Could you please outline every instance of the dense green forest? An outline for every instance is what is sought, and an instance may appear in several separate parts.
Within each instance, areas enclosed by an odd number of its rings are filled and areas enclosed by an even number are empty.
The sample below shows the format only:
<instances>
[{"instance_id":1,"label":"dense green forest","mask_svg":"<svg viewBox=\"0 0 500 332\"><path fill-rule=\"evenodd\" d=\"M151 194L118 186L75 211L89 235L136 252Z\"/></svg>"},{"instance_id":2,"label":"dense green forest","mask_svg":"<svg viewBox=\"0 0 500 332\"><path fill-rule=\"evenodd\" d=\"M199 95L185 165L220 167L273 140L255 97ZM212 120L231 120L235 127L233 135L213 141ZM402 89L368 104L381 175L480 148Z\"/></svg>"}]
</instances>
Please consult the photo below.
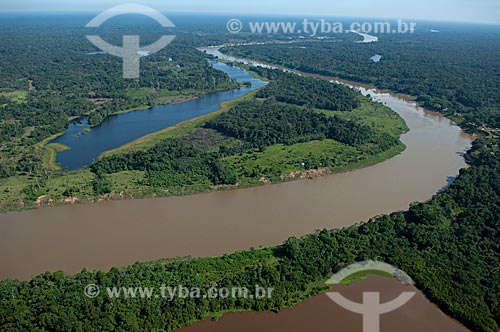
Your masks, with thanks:
<instances>
[{"instance_id":1,"label":"dense green forest","mask_svg":"<svg viewBox=\"0 0 500 332\"><path fill-rule=\"evenodd\" d=\"M349 120L343 119L333 113L328 115L320 112L316 109L296 106L294 99L290 104L278 101L274 94L298 98L299 89L304 95L313 96L316 105L325 105L339 102L360 105L361 96L350 89L316 79L281 73L277 70L265 70L260 72L273 79L270 84L258 91L255 98L239 102L229 110L220 114L205 122L198 131L178 138L169 138L149 149L114 155L102 158L91 166L91 170L101 178L105 175L126 171L146 171L146 176L143 185L162 188L204 185L234 185L242 180L238 175L238 170L231 167L225 158L245 153L264 152L266 148L280 144L290 146L305 142L331 140L359 149L358 158L364 153L374 156L401 144L398 138L389 133L378 131L369 126ZM316 155L312 154L295 164L295 170L321 167L315 161ZM204 135L211 139L218 137L213 144L198 146L195 133ZM319 85L327 87L333 94L319 94L317 89ZM329 160L323 161L321 166L328 167L336 166L332 155ZM248 176L258 179L264 175L262 171L256 171Z\"/></svg>"},{"instance_id":2,"label":"dense green forest","mask_svg":"<svg viewBox=\"0 0 500 332\"><path fill-rule=\"evenodd\" d=\"M109 273L84 271L74 276L66 276L61 272L41 275L28 282L0 281L0 328L4 331L118 331L172 330L215 313L231 310L279 310L325 289L313 285L351 263L368 259L378 259L395 265L409 273L423 292L447 313L475 331L495 332L500 330L500 286L498 282L498 268L500 264L499 220L500 210L500 158L485 149L483 140L475 143L473 167L462 171L458 180L445 192L438 195L429 202L413 205L409 211L376 218L365 224L340 230L325 230L300 239L292 238L275 248L242 252L217 258L167 260L153 263L139 263L124 269L112 269ZM270 299L178 299L171 301L162 298L142 299L111 299L104 294L92 300L82 294L87 284L96 284L102 287L159 287L163 285L208 288L215 283L221 288L235 286L253 288L255 284L276 289Z\"/></svg>"},{"instance_id":3,"label":"dense green forest","mask_svg":"<svg viewBox=\"0 0 500 332\"><path fill-rule=\"evenodd\" d=\"M145 151L141 151L104 158L92 165L91 169L99 176L129 170L143 170L147 171L147 181L143 184L155 187L165 188L174 187L180 187L194 185L198 183L207 183L215 185L224 184L235 184L237 180L233 172L220 160L218 153L211 153L195 149L192 145L185 141L180 139L168 139L154 147Z\"/></svg>"},{"instance_id":4,"label":"dense green forest","mask_svg":"<svg viewBox=\"0 0 500 332\"><path fill-rule=\"evenodd\" d=\"M324 230L302 238L291 238L279 247L235 253L216 258L166 260L102 272L83 271L75 276L67 276L60 272L43 274L27 282L8 280L0 281L0 331L122 331L171 330L211 315L233 310L278 310L325 290L317 285L331 274L356 261L378 259L395 265L408 273L431 301L473 331L500 332L500 284L498 279L500 262L500 216L499 83L498 34L475 31L472 27L455 33L402 35L384 35L384 42L370 44L307 42L299 45L307 48L272 45L233 48L228 51L314 73L340 76L415 95L422 103L458 120L462 127L481 133L468 157L472 168L462 170L458 179L427 203L414 203L409 210L375 218L364 224L339 230ZM141 179L149 186L161 187L191 182L234 183L235 170L230 169L227 156L242 154L247 148L258 149L274 142L291 143L294 139L319 138L344 132L327 130L326 123L336 127L364 125L351 123L337 113L319 126L318 119L324 120L310 106L339 104L307 97L304 103L294 95L301 90L291 88L293 99L279 91L233 106L230 111L201 124L194 132L169 139L145 150L104 158L92 167L90 190L95 194L108 193L113 187L110 177L113 172L132 169L147 174ZM86 99L49 97L33 97L45 83L26 73L34 62L26 53L26 67L13 58L20 52L1 51L0 66L7 76L1 86L6 92L0 96L0 115L24 103L31 110L31 102L49 107L45 117L67 121L68 110L82 111ZM206 288L216 284L221 287L261 285L276 288L271 299L182 299L171 301L164 299L110 299L104 295L91 300L83 295L85 286L93 283L100 286L155 287L162 285ZM19 162L6 164L5 159L0 159L4 176L18 172L34 175L37 188L43 188L50 180L46 170L37 166L42 164L43 155L34 147L20 157L14 145L25 148L35 141L31 133L42 133L40 138L57 129L25 127L11 116L1 121L3 143L10 148L2 151L16 157ZM199 33L188 42L199 45L225 42L229 36L215 33L203 38ZM278 115L291 124L298 119L305 121L291 137L285 136L276 120ZM374 138L392 140L380 133L369 132L369 137L346 137L346 143L357 144ZM270 124L274 131L253 136L243 129L254 125L261 128ZM269 119L240 118L243 108L256 116L266 115ZM291 113L270 115L269 110L285 108ZM368 59L376 53L383 55L382 62L375 63ZM40 38L44 35L37 27L26 33ZM120 71L121 67L116 63L100 69ZM15 46L22 42L23 38L8 37ZM78 84L72 93L77 94L85 90ZM75 188L66 188L65 195L72 195ZM59 59L41 57L51 64ZM269 89L276 89L279 83L270 85ZM30 48L35 55L42 51ZM304 85L314 87L315 81ZM8 24L1 31L9 31Z\"/></svg>"},{"instance_id":5,"label":"dense green forest","mask_svg":"<svg viewBox=\"0 0 500 332\"><path fill-rule=\"evenodd\" d=\"M356 97L358 93L345 86L336 84L332 84L328 81L311 78L305 78L289 73L284 73L280 71L272 70L256 67L251 70L272 81L268 87L258 92L257 98L274 98L278 101L301 106L320 109L339 111L351 111L360 106L358 98Z\"/></svg>"},{"instance_id":6,"label":"dense green forest","mask_svg":"<svg viewBox=\"0 0 500 332\"><path fill-rule=\"evenodd\" d=\"M221 113L207 116L196 121L197 125L187 124L188 131L178 127L179 136L174 129L170 135L148 147L123 151L102 157L88 169L70 173L49 171L43 167L46 158L41 149L30 149L10 171L25 174L21 177L10 178L4 183L1 206L3 210L17 209L19 199L23 201L23 208L33 206L39 197L44 196L62 203L69 197L76 197L80 200L91 200L96 197L126 192L129 198L181 194L212 190L222 185L245 187L271 182L280 182L293 179L304 171L315 169L328 169L339 171L382 161L402 152L405 147L399 140L399 135L408 130L402 119L390 109L365 97L349 88L318 79L299 76L274 70L254 68L256 73L271 80L270 84ZM296 105L301 95L310 96L310 102L303 106ZM269 152L274 155L272 165L266 156ZM318 94L318 88L325 89L329 94ZM344 105L342 110L328 105ZM281 99L276 96L287 96L292 99ZM277 154L269 149L280 149ZM122 181L122 175L131 180Z\"/></svg>"},{"instance_id":7,"label":"dense green forest","mask_svg":"<svg viewBox=\"0 0 500 332\"><path fill-rule=\"evenodd\" d=\"M252 101L242 103L205 124L205 127L216 130L222 134L240 139L250 148L264 149L265 147L280 144L292 145L298 143L329 138L348 145L357 145L373 143L378 144L376 134L371 128L350 121L344 120L336 116L329 116L309 110L299 108L278 103L268 102ZM397 143L397 139L389 135L387 148ZM263 91L267 90L266 86Z\"/></svg>"},{"instance_id":8,"label":"dense green forest","mask_svg":"<svg viewBox=\"0 0 500 332\"><path fill-rule=\"evenodd\" d=\"M0 52L0 178L15 175L24 171L15 167L21 158L37 159L32 154L35 150L28 148L37 145L37 149L45 149L41 141L53 135L64 132L72 119L89 114L89 125L97 126L111 114L136 108L181 101L215 91L231 89L238 86L226 74L211 67L204 55L191 46L193 36L181 33L168 48L141 61L141 77L137 80L122 80L122 60L117 57L98 53L92 44L86 40L85 17L67 18L31 18L34 24L19 24L15 17L1 18L2 44L6 45ZM159 34L155 25L149 23L140 31L143 44L154 42ZM115 30L103 28L100 34L112 43L120 44L116 37ZM131 30L124 21L120 23L124 33ZM39 163L38 168L45 167Z\"/></svg>"},{"instance_id":9,"label":"dense green forest","mask_svg":"<svg viewBox=\"0 0 500 332\"><path fill-rule=\"evenodd\" d=\"M438 111L456 120L467 120L463 125L469 128L477 124L494 128L500 126L500 46L497 27L471 26L447 26L439 33L431 33L429 28L420 27L415 34L386 34L379 36L381 41L374 43L354 43L348 40L338 40L331 42L306 41L289 44L274 44L232 47L226 47L223 51L240 56L263 61L310 73L333 76L374 85L381 89L387 89L417 97L422 106ZM382 55L381 62L373 62L370 58L376 54Z\"/></svg>"}]
</instances>

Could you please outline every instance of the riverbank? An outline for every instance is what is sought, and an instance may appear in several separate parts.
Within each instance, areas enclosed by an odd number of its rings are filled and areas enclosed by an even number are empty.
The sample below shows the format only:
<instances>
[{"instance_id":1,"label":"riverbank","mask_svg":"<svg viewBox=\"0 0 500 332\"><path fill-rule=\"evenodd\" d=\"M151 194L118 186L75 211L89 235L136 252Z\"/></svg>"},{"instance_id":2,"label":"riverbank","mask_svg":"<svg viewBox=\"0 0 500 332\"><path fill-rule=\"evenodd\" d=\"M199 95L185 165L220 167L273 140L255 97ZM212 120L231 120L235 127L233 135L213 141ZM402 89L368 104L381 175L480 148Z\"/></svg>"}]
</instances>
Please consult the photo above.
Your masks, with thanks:
<instances>
[{"instance_id":1,"label":"riverbank","mask_svg":"<svg viewBox=\"0 0 500 332\"><path fill-rule=\"evenodd\" d=\"M113 187L111 193L96 197L91 186L96 176L87 169L59 174L55 174L47 181L47 191L34 202L24 201L22 191L30 183L27 177L14 177L0 181L0 195L2 203L1 212L29 210L33 208L50 207L79 204L90 204L113 200L123 200L183 196L218 191L234 190L281 183L302 179L310 179L372 166L397 156L405 150L405 145L401 143L390 149L372 156L368 155L340 166L310 170L301 170L296 168L280 167L283 173L281 177L262 178L258 181L243 181L234 186L194 186L181 188L177 190L159 190L140 186L144 176L144 172L135 171L121 172L114 174L109 177ZM220 110L202 117L190 120L144 137L115 150L104 153L100 158L123 153L146 149L168 138L181 137L188 134L210 119L227 110L238 103L253 98L256 92L253 92L241 98L220 104ZM45 162L55 168L59 165L55 164L56 151L64 151L70 147L53 143L46 146L49 153ZM267 152L263 152L259 158L265 158L267 154L278 165L282 165L290 152L285 151L277 153L272 146ZM294 153L310 153L314 142L295 145L302 146ZM393 122L388 126L400 132L408 130L402 119L399 128ZM335 142L335 150L330 151L340 154L347 147ZM387 125L386 120L381 116L379 125ZM367 107L362 107L358 112L365 113ZM318 152L322 153L327 150L321 148ZM79 195L73 188L78 188ZM372 118L371 125L375 123Z\"/></svg>"},{"instance_id":2,"label":"riverbank","mask_svg":"<svg viewBox=\"0 0 500 332\"><path fill-rule=\"evenodd\" d=\"M174 197L152 200L138 200L123 202L105 202L93 205L40 209L19 213L0 215L0 234L6 235L2 245L10 250L0 251L0 262L10 276L27 279L44 271L63 270L74 274L84 268L107 270L112 267L129 265L137 261L148 261L160 258L192 255L200 257L217 256L243 249L274 246L290 236L299 236L325 228L339 228L355 224L374 216L407 208L410 202L426 200L446 184L446 179L457 174L465 164L457 152L466 149L467 141L455 145L463 139L458 128L442 117L421 110L401 99L364 91L395 109L405 120L411 130L400 138L408 148L401 155L374 166L326 177L235 191L223 191L185 197ZM127 183L141 183L137 173L118 174ZM23 257L21 248L30 245L29 257ZM109 253L103 256L96 253L97 247L99 252ZM428 167L434 168L432 173L428 172ZM110 232L117 236L109 238ZM93 241L79 241L83 238Z\"/></svg>"},{"instance_id":3,"label":"riverbank","mask_svg":"<svg viewBox=\"0 0 500 332\"><path fill-rule=\"evenodd\" d=\"M174 331L179 332L229 332L237 330L244 332L260 331L265 332L285 331L300 332L311 330L322 332L332 331L332 326L341 326L344 331L355 331L362 328L361 315L344 310L324 293L321 293L295 305L284 309L277 313L269 311L249 312L238 311L227 313L222 317L211 315L207 318L193 324L186 324L186 327ZM395 298L403 292L415 292L414 297L404 306L390 314L381 317L381 327L383 331L392 332L406 331L417 332L423 331L434 332L450 331L459 332L466 332L467 330L462 324L448 317L439 309L426 299L424 294L415 287L402 285L396 279L383 276L373 275L362 281L356 281L349 285L339 285L328 291L339 293L346 298L360 302L364 292L378 292L385 302Z\"/></svg>"},{"instance_id":4,"label":"riverbank","mask_svg":"<svg viewBox=\"0 0 500 332\"><path fill-rule=\"evenodd\" d=\"M443 188L467 165L462 155L470 146L472 139L442 116L425 112L414 105L390 95L364 91L378 101L385 103L403 117L411 130L400 138L407 148L403 153L373 166L326 176L314 177L322 172L301 175L290 182L238 190L222 187L215 189L207 186L196 191L213 191L198 195L188 195L190 191L167 192L143 191L144 172L134 171L121 172L112 177L114 197L107 195L94 200L92 184L96 176L88 169L49 179L50 194L60 198L50 204L67 206L51 207L15 213L0 214L0 233L5 235L4 245L9 248L0 259L8 276L25 278L46 271L64 270L69 273L77 273L83 267L106 270L114 266L124 266L137 261L148 261L165 257L188 256L215 256L252 247L277 245L289 237L311 233L317 229L346 227L378 215L406 209L414 201L426 201ZM22 190L28 184L25 178L2 180L0 194L13 202L10 210L29 209L14 198L22 196ZM150 199L130 199L175 194L185 196ZM121 254L94 255L92 247L105 252ZM34 248L27 256L22 254L22 247ZM81 242L81 238L91 238L93 243ZM42 206L48 205L49 201L40 201ZM92 202L101 204L72 205ZM118 235L110 240L109 233ZM132 236L134 245L129 245ZM17 266L16 261L25 263ZM67 257L61 253L70 253Z\"/></svg>"},{"instance_id":5,"label":"riverbank","mask_svg":"<svg viewBox=\"0 0 500 332\"><path fill-rule=\"evenodd\" d=\"M197 93L190 91L181 92L167 97L165 96L155 101L154 105L139 105L139 106L111 113L108 117L125 114L140 110L148 109L159 105L172 104L178 104L199 98L204 95L211 93L223 91L229 91L225 88L221 89L208 91L203 93ZM43 164L49 171L61 171L62 167L57 162L57 153L71 149L70 147L64 144L54 143L49 143L66 134L64 131L51 136L36 144L35 146L41 149L45 149L44 154ZM89 116L91 113L87 113L81 116L76 116L68 118L69 123ZM91 129L100 125L94 125L89 128L84 130L84 132L90 132Z\"/></svg>"},{"instance_id":6,"label":"riverbank","mask_svg":"<svg viewBox=\"0 0 500 332\"><path fill-rule=\"evenodd\" d=\"M364 151L336 142L326 141L302 143L286 147L273 146L261 152L254 152L252 156L244 155L240 168L238 159L227 160L234 169L248 169L257 165L246 165L245 158L256 158L262 161L262 165L268 164L268 160L273 160L273 173L279 172L279 176L263 173L257 178L248 178L244 174L240 174L241 180L235 185L208 185L203 183L174 188L154 188L141 185L144 181L145 173L140 171L117 172L106 176L106 181L110 182L110 193L95 196L93 188L96 177L86 169L82 170L52 175L47 182L47 190L42 191L36 201L27 201L23 199L23 186L29 185L29 178L17 177L17 181L6 181L0 185L1 211L8 211L80 203L90 203L115 200L177 196L216 191L246 188L274 183L281 183L303 178L311 178L370 166L382 162L399 154L405 149L404 144L400 143L386 151L370 153L370 148ZM255 99L256 90L242 97L220 104L217 111L181 123L140 138L117 149L106 152L98 158L102 158L147 149L166 139L192 136L198 131L202 130L204 135L215 135L201 128L203 124L236 105L245 101ZM337 116L344 119L364 124L381 132L386 132L396 137L409 130L402 118L388 108L359 95L361 106L351 112L318 111L328 116ZM319 158L331 158L327 155L337 155L335 165L327 168L315 167L317 172L299 165L305 160L310 159L311 152ZM54 151L50 149L45 162L55 169ZM61 152L68 149L62 145L57 145ZM293 161L289 160L290 154L295 156Z\"/></svg>"},{"instance_id":7,"label":"riverbank","mask_svg":"<svg viewBox=\"0 0 500 332\"><path fill-rule=\"evenodd\" d=\"M53 144L48 144L43 147L47 150L45 150L43 162L45 166L46 167L51 171L58 171L62 169L62 167L58 164L56 160L57 158L57 153L65 151L70 149L70 147L63 144L51 143Z\"/></svg>"},{"instance_id":8,"label":"riverbank","mask_svg":"<svg viewBox=\"0 0 500 332\"><path fill-rule=\"evenodd\" d=\"M195 128L219 114L228 110L237 103L243 101L248 100L254 97L258 90L256 90L244 96L234 100L223 102L219 104L219 110L196 118L185 121L173 126L142 137L136 140L126 144L116 149L104 152L98 157L100 158L107 157L112 155L134 151L144 149L151 147L167 138L178 137L187 134Z\"/></svg>"},{"instance_id":9,"label":"riverbank","mask_svg":"<svg viewBox=\"0 0 500 332\"><path fill-rule=\"evenodd\" d=\"M386 89L380 89L375 85L359 81L354 81L334 76L325 75L312 73L289 68L279 64L274 64L261 60L253 60L233 55L222 53L219 49L226 47L252 46L259 45L264 45L261 43L249 43L247 44L231 44L207 47L199 48L199 50L208 54L222 61L229 63L237 63L246 66L255 66L267 68L274 68L304 76L330 80L333 82L339 82L346 85L360 87L364 89L371 90L381 93L388 93L408 101L413 102L418 106L437 113L443 114L442 110L433 108L428 105L423 105L417 101L417 97L401 92L396 92ZM445 114L443 115L459 125L464 124L464 119L456 114ZM466 127L462 129L472 135L477 133L478 128L474 129L471 127ZM279 42L269 42L265 45L280 44L283 44ZM492 129L490 128L483 128L484 132Z\"/></svg>"}]
</instances>

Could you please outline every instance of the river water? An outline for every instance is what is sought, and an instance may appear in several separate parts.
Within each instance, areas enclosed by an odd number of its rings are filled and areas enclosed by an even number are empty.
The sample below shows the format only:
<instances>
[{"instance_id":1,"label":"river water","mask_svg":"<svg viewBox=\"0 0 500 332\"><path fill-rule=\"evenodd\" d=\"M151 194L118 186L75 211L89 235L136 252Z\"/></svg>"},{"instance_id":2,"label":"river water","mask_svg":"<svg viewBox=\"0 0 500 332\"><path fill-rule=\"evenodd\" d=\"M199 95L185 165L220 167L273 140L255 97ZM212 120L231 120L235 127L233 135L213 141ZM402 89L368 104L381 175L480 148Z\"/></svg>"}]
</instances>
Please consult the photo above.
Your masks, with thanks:
<instances>
[{"instance_id":1,"label":"river water","mask_svg":"<svg viewBox=\"0 0 500 332\"><path fill-rule=\"evenodd\" d=\"M314 331L319 332L329 332L333 331L346 332L359 332L363 331L362 322L362 316L343 309L323 294L303 302L292 308L283 310L278 314L270 312L251 312L226 314L215 323L208 319L195 323L191 326L177 330L176 332L255 332L275 332L279 331L296 332ZM452 332L464 332L469 331L457 322L450 319L426 299L422 293L415 287L401 284L398 280L379 276L370 276L367 280L351 284L334 286L332 291L338 292L348 299L358 303L363 303L363 292L380 292L380 302L385 303L397 298L402 292L416 292L415 296L406 304L395 311L382 315L380 319L380 331L387 332Z\"/></svg>"},{"instance_id":2,"label":"river water","mask_svg":"<svg viewBox=\"0 0 500 332\"><path fill-rule=\"evenodd\" d=\"M466 164L462 155L471 146L471 138L450 121L438 114L426 111L395 95L364 88L363 92L386 104L402 116L411 130L400 138L407 146L406 151L388 161L369 167L323 177L242 190L209 193L182 197L106 202L100 204L67 206L4 214L0 214L0 278L15 278L26 279L46 271L63 270L74 274L84 268L106 270L114 266L123 266L138 262L178 256L214 256L254 247L278 245L291 236L299 236L325 228L338 228L365 221L374 216L408 208L410 203L429 199L452 180Z\"/></svg>"}]
</instances>

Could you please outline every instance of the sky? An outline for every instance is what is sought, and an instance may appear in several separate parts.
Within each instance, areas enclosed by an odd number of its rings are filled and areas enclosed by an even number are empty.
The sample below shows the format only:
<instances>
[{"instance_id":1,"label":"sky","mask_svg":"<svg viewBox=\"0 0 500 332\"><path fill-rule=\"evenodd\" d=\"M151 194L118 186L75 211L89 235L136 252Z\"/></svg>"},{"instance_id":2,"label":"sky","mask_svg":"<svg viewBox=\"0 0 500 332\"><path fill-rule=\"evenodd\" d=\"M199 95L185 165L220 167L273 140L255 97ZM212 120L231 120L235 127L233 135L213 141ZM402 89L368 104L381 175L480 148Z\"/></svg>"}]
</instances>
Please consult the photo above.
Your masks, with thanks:
<instances>
[{"instance_id":1,"label":"sky","mask_svg":"<svg viewBox=\"0 0 500 332\"><path fill-rule=\"evenodd\" d=\"M304 0L300 1L292 0L217 0L213 1L201 0L137 0L134 2L148 6L166 13L170 11L231 13L266 14L312 15L327 17L356 17L412 19L434 21L446 21L491 23L500 24L500 0ZM24 12L31 11L60 12L75 11L98 12L114 6L135 1L122 0L0 0L0 12Z\"/></svg>"}]
</instances>

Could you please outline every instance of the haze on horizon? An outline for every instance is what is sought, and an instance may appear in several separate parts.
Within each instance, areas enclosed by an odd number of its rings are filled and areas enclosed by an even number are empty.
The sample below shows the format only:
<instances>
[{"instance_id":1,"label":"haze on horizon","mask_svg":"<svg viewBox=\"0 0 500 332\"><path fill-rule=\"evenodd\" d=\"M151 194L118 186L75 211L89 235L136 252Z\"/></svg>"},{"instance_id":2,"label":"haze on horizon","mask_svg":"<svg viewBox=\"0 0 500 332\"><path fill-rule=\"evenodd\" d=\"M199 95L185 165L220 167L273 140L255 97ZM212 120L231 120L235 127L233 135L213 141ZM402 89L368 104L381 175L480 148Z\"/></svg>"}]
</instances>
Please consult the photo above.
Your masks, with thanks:
<instances>
[{"instance_id":1,"label":"haze on horizon","mask_svg":"<svg viewBox=\"0 0 500 332\"><path fill-rule=\"evenodd\" d=\"M293 0L254 0L250 2L240 3L233 0L219 0L211 2L204 0L144 0L135 2L166 12L175 11L209 13L271 14L290 15L320 15L326 17L357 17L414 19L418 20L467 22L500 24L500 1L496 0L421 0L417 1L389 0L338 0L326 3L322 0L297 1ZM73 11L86 12L96 12L104 10L110 7L134 1L122 0L78 0L74 1L60 0L3 0L0 4L0 12L69 12Z\"/></svg>"}]
</instances>

